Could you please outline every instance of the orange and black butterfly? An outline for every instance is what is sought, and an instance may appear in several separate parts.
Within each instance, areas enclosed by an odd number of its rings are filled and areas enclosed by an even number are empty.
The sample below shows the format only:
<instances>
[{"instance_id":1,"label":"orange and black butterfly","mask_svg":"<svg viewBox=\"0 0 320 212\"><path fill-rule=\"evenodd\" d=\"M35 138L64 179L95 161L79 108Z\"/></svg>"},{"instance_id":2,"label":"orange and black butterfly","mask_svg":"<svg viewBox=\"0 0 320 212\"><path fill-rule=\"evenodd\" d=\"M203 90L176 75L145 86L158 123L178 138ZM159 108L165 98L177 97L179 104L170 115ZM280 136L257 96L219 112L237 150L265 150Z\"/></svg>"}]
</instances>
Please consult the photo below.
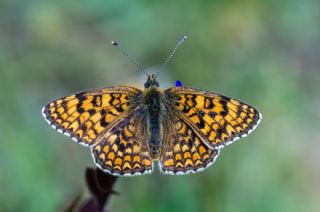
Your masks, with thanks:
<instances>
[{"instance_id":1,"label":"orange and black butterfly","mask_svg":"<svg viewBox=\"0 0 320 212\"><path fill-rule=\"evenodd\" d=\"M151 74L147 78L143 91L133 87L125 86L109 87L82 92L52 101L42 109L43 116L54 129L70 137L77 143L90 147L94 161L99 168L107 173L118 176L131 176L151 173L154 168L154 163L158 164L161 174L184 174L193 173L203 170L212 164L218 156L221 148L247 135L256 128L262 117L260 113L254 108L237 100L211 92L182 86L178 81L177 86L164 90L160 89L157 80L157 75ZM171 54L170 58L184 39L182 39Z\"/></svg>"}]
</instances>

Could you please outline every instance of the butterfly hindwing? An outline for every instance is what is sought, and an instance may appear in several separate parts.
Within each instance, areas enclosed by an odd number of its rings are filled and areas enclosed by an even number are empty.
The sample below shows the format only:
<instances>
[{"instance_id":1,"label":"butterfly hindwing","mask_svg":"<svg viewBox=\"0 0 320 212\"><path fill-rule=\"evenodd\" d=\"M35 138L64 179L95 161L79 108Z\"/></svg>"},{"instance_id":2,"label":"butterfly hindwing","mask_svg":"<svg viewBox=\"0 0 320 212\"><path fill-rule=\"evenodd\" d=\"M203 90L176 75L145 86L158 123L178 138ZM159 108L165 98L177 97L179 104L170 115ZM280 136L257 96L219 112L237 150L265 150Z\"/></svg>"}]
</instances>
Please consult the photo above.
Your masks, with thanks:
<instances>
[{"instance_id":1,"label":"butterfly hindwing","mask_svg":"<svg viewBox=\"0 0 320 212\"><path fill-rule=\"evenodd\" d=\"M141 94L140 90L130 87L118 86L120 87L112 87L99 89L91 91L82 92L52 101L45 106L42 111L43 115L50 125L59 132L71 137L75 141L83 145L88 146L94 145L98 138L107 128L112 123L129 109L135 97Z\"/></svg>"},{"instance_id":2,"label":"butterfly hindwing","mask_svg":"<svg viewBox=\"0 0 320 212\"><path fill-rule=\"evenodd\" d=\"M214 149L210 149L201 139L192 128L187 125L184 120L173 114L172 113L170 119L167 119L166 125L168 126L167 133L164 137L164 145L162 150L162 154L160 158L159 164L161 172L165 174L186 174L198 172L203 170L213 163L219 154L219 150Z\"/></svg>"},{"instance_id":3,"label":"butterfly hindwing","mask_svg":"<svg viewBox=\"0 0 320 212\"><path fill-rule=\"evenodd\" d=\"M183 87L175 87L164 90L167 98L171 99L173 103L172 104L175 110L178 110L181 115L189 125L201 135L206 140L208 145L214 148L220 148L250 133L258 124L262 118L260 113L254 108L246 104L234 99L211 92L203 91L198 89Z\"/></svg>"},{"instance_id":4,"label":"butterfly hindwing","mask_svg":"<svg viewBox=\"0 0 320 212\"><path fill-rule=\"evenodd\" d=\"M92 148L92 155L97 165L104 171L110 174L116 175L135 176L133 175L147 174L152 172L152 159L148 149L146 133L145 134L146 124L141 118L139 112L135 112L123 118L100 138L98 143Z\"/></svg>"}]
</instances>

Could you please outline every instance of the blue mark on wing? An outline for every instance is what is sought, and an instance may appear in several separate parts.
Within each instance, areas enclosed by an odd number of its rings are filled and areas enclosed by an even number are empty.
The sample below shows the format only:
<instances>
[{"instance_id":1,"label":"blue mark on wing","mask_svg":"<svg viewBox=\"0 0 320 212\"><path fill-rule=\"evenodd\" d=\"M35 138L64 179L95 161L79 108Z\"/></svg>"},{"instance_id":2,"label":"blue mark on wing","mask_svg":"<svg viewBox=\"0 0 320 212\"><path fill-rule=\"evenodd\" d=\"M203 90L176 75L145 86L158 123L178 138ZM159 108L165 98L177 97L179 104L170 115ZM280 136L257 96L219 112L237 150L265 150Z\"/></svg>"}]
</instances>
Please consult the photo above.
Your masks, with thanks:
<instances>
[{"instance_id":1,"label":"blue mark on wing","mask_svg":"<svg viewBox=\"0 0 320 212\"><path fill-rule=\"evenodd\" d=\"M177 88L178 87L182 87L182 82L179 80L177 80L175 84Z\"/></svg>"}]
</instances>

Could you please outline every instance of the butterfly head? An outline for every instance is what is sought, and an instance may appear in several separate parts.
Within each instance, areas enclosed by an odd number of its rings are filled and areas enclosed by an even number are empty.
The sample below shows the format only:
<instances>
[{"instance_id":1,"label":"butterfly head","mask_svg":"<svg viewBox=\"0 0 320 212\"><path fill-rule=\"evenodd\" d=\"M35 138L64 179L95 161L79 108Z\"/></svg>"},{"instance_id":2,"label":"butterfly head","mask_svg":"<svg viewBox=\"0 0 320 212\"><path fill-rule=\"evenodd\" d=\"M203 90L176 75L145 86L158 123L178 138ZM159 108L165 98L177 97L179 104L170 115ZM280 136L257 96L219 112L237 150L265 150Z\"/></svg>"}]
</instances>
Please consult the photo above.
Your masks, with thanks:
<instances>
[{"instance_id":1,"label":"butterfly head","mask_svg":"<svg viewBox=\"0 0 320 212\"><path fill-rule=\"evenodd\" d=\"M159 87L159 84L157 80L156 79L156 75L154 74L149 74L146 82L144 85L145 88L154 87Z\"/></svg>"}]
</instances>

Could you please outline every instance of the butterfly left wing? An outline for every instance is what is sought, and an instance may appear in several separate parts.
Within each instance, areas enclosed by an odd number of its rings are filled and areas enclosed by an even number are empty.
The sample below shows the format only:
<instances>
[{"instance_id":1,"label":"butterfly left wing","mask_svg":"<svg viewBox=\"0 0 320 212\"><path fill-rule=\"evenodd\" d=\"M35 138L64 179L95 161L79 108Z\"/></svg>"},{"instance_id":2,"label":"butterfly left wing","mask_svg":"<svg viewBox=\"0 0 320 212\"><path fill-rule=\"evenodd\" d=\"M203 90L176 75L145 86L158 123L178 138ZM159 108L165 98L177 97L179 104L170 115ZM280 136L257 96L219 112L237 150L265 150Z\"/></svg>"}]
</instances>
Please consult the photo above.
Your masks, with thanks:
<instances>
[{"instance_id":1,"label":"butterfly left wing","mask_svg":"<svg viewBox=\"0 0 320 212\"><path fill-rule=\"evenodd\" d=\"M117 176L121 175L124 176L132 176L151 173L153 168L152 158L151 158L147 143L149 139L146 126L145 112L140 107L135 110L124 117L104 134L97 142L97 144L92 147L92 155L97 166L105 172Z\"/></svg>"},{"instance_id":2,"label":"butterfly left wing","mask_svg":"<svg viewBox=\"0 0 320 212\"><path fill-rule=\"evenodd\" d=\"M122 86L110 87L98 89L90 91L81 92L74 95L68 96L52 101L45 106L42 111L44 117L51 126L59 132L64 134L72 138L72 140L85 146L91 146L95 144L97 140L106 130L126 113L134 108L135 100L142 94L141 90L132 87Z\"/></svg>"},{"instance_id":3,"label":"butterfly left wing","mask_svg":"<svg viewBox=\"0 0 320 212\"><path fill-rule=\"evenodd\" d=\"M254 130L259 123L262 117L260 113L256 109L251 106L234 99L221 95L212 92L204 91L198 89L185 87L173 87L164 91L164 92L172 110L176 110L181 118L206 141L206 144L212 148L221 148L237 140L241 137L244 137Z\"/></svg>"}]
</instances>

